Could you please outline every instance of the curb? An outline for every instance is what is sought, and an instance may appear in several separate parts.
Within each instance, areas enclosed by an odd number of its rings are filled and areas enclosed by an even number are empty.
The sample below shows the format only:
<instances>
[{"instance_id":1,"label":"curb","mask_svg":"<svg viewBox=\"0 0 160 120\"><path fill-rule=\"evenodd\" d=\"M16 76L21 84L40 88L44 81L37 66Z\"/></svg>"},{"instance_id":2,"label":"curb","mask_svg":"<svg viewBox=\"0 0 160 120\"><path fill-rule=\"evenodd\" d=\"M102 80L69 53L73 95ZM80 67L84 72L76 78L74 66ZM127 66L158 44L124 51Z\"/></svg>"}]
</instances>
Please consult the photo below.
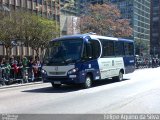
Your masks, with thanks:
<instances>
[{"instance_id":1,"label":"curb","mask_svg":"<svg viewBox=\"0 0 160 120\"><path fill-rule=\"evenodd\" d=\"M42 84L43 82L44 81L40 81L38 82L33 82L20 84L16 84L4 86L0 86L0 90L3 89L11 88L18 87L27 86L37 84Z\"/></svg>"}]
</instances>

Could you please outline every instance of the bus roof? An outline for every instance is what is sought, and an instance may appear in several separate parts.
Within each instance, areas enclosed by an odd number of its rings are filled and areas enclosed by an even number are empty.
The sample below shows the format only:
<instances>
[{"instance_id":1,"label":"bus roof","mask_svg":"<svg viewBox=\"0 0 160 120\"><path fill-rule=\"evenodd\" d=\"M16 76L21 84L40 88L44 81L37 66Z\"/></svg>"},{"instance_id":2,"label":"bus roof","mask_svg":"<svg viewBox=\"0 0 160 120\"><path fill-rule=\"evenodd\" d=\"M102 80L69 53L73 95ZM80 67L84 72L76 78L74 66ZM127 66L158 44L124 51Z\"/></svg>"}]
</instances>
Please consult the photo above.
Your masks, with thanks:
<instances>
[{"instance_id":1,"label":"bus roof","mask_svg":"<svg viewBox=\"0 0 160 120\"><path fill-rule=\"evenodd\" d=\"M97 35L91 35L89 36L93 39L102 39L106 40L104 39L109 40L116 40L117 42L118 38L110 37L103 36Z\"/></svg>"},{"instance_id":2,"label":"bus roof","mask_svg":"<svg viewBox=\"0 0 160 120\"><path fill-rule=\"evenodd\" d=\"M98 35L84 34L79 34L75 35L69 35L63 36L59 38L53 39L54 40L70 39L81 38L91 37L89 38L93 39L98 39L109 40L118 41L122 41L135 42L133 40L120 38L112 37L102 36Z\"/></svg>"},{"instance_id":3,"label":"bus roof","mask_svg":"<svg viewBox=\"0 0 160 120\"><path fill-rule=\"evenodd\" d=\"M104 36L96 35L91 35L89 36L93 39L100 39L107 40L120 41L124 41L133 42L133 40L121 38L111 37Z\"/></svg>"},{"instance_id":4,"label":"bus roof","mask_svg":"<svg viewBox=\"0 0 160 120\"><path fill-rule=\"evenodd\" d=\"M86 37L82 34L78 34L76 35L68 35L57 38L51 40L51 41L55 40L54 41L56 40L69 39L82 38Z\"/></svg>"}]
</instances>

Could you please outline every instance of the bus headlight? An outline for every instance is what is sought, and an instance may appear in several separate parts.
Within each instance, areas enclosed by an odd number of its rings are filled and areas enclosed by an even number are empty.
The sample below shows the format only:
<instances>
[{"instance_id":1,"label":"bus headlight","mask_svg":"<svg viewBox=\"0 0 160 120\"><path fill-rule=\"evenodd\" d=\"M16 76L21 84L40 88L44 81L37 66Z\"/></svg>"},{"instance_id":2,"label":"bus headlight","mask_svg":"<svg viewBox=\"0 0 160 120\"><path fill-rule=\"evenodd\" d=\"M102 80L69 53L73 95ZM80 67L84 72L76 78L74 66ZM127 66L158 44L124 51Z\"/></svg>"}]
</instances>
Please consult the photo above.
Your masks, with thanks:
<instances>
[{"instance_id":1,"label":"bus headlight","mask_svg":"<svg viewBox=\"0 0 160 120\"><path fill-rule=\"evenodd\" d=\"M73 74L77 72L78 70L78 68L75 68L70 70L69 69L68 74Z\"/></svg>"},{"instance_id":2,"label":"bus headlight","mask_svg":"<svg viewBox=\"0 0 160 120\"><path fill-rule=\"evenodd\" d=\"M41 72L44 76L45 75L48 73L43 69L42 68Z\"/></svg>"}]
</instances>

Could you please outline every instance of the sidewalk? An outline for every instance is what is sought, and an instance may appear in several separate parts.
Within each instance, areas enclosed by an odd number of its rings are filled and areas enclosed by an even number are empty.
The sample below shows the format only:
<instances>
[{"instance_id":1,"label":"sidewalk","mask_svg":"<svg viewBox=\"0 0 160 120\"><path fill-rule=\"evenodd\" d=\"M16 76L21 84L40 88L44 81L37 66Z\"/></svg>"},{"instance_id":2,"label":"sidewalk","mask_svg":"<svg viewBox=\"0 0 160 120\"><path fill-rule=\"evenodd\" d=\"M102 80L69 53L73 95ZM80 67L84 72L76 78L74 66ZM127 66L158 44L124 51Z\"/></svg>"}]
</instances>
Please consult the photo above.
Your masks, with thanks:
<instances>
[{"instance_id":1,"label":"sidewalk","mask_svg":"<svg viewBox=\"0 0 160 120\"><path fill-rule=\"evenodd\" d=\"M19 84L19 83L14 84L10 85L6 85L2 86L0 84L0 89L4 89L9 88L18 87L31 85L38 84L42 84L44 82L42 81L38 81L36 82L32 82Z\"/></svg>"}]
</instances>

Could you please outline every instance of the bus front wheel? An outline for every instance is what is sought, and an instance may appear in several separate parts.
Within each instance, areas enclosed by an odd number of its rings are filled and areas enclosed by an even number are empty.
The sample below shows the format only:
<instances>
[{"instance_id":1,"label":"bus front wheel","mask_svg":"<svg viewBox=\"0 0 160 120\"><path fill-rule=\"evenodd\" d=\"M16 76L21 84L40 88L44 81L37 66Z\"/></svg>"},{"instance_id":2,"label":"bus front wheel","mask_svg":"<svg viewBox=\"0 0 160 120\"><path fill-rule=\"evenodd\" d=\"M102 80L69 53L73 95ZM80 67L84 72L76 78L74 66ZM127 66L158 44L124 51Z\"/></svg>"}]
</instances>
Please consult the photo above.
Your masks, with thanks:
<instances>
[{"instance_id":1,"label":"bus front wheel","mask_svg":"<svg viewBox=\"0 0 160 120\"><path fill-rule=\"evenodd\" d=\"M87 75L85 79L85 81L82 85L82 87L86 89L91 87L92 85L92 79L90 75Z\"/></svg>"}]
</instances>

